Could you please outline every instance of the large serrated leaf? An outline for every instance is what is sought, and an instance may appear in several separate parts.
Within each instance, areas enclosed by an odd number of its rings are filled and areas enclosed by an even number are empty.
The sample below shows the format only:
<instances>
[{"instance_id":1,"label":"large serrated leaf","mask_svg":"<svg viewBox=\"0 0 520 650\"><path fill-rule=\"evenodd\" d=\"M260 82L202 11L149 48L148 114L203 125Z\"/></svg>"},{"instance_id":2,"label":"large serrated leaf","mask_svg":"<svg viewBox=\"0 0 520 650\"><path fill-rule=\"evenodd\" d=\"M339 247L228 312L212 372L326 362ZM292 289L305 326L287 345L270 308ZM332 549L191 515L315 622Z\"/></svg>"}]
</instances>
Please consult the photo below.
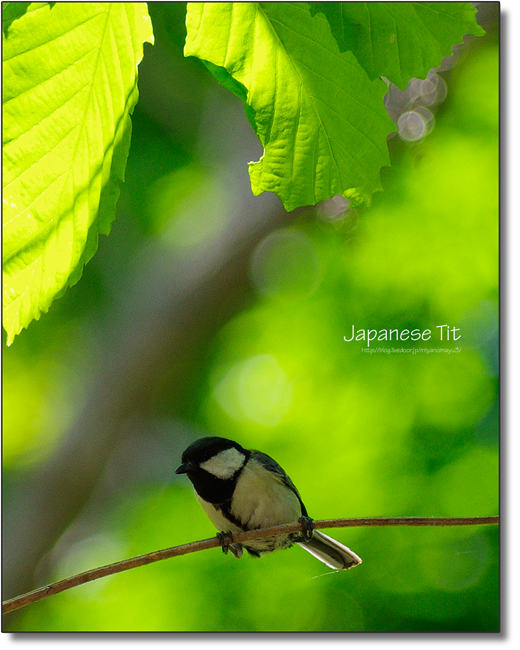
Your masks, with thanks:
<instances>
[{"instance_id":1,"label":"large serrated leaf","mask_svg":"<svg viewBox=\"0 0 520 650\"><path fill-rule=\"evenodd\" d=\"M311 17L307 3L188 3L185 56L194 55L206 62L219 81L244 100L247 114L264 148L264 154L258 162L250 164L249 170L254 195L270 190L279 196L288 211L302 205L310 205L357 187L357 195L371 193L380 188L379 169L389 163L385 136L396 128L384 109L383 97L388 87L380 80L371 81L350 51L341 54L324 15Z\"/></svg>"},{"instance_id":2,"label":"large serrated leaf","mask_svg":"<svg viewBox=\"0 0 520 650\"><path fill-rule=\"evenodd\" d=\"M443 57L450 55L452 46L462 42L464 34L482 35L486 32L475 21L476 9L468 2L311 2L310 7L313 15L319 12L326 16L341 51L352 51L371 79L385 76L402 90L406 87L411 78L426 78L429 70L440 65Z\"/></svg>"},{"instance_id":3,"label":"large serrated leaf","mask_svg":"<svg viewBox=\"0 0 520 650\"><path fill-rule=\"evenodd\" d=\"M123 180L131 134L130 114L137 100L137 67L142 58L144 41L153 42L152 28L145 3L25 3L25 8L11 2L3 11L3 209L4 213L3 240L4 305L3 322L10 344L17 333L48 309L53 299L68 285L79 279L83 266L95 253L99 233L108 234L115 215L115 204L119 195L119 182Z\"/></svg>"}]
</instances>

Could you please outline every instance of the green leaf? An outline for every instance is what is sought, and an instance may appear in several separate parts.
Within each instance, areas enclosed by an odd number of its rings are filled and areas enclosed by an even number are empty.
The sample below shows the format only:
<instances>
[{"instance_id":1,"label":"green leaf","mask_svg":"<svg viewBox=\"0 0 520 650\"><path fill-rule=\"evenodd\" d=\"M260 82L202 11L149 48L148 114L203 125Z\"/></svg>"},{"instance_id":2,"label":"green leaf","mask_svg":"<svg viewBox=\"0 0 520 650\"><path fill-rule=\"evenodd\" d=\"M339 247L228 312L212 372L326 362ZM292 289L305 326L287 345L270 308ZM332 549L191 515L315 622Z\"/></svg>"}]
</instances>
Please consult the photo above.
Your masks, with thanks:
<instances>
[{"instance_id":1,"label":"green leaf","mask_svg":"<svg viewBox=\"0 0 520 650\"><path fill-rule=\"evenodd\" d=\"M119 193L119 182L123 180L131 134L130 115L137 100L137 66L143 57L143 41L153 42L152 28L145 3L82 3L26 3L25 12L13 2L3 11L3 204L4 324L10 344L16 334L47 310L55 297L80 277L83 266L95 253L99 233L108 234L115 215L115 206Z\"/></svg>"},{"instance_id":2,"label":"green leaf","mask_svg":"<svg viewBox=\"0 0 520 650\"><path fill-rule=\"evenodd\" d=\"M312 16L320 12L326 16L341 51L352 51L371 79L385 76L401 89L405 89L412 77L425 79L429 70L440 65L443 57L451 56L451 46L462 42L464 34L482 35L486 32L475 21L476 9L468 2L314 2L309 3Z\"/></svg>"},{"instance_id":3,"label":"green leaf","mask_svg":"<svg viewBox=\"0 0 520 650\"><path fill-rule=\"evenodd\" d=\"M379 171L382 166L390 165L385 136L396 128L384 109L383 97L388 87L380 80L371 81L351 52L340 53L326 18L320 14L312 18L306 3L188 3L185 56L194 55L206 62L219 81L244 100L247 114L264 148L264 154L258 162L250 163L249 170L253 193L257 195L265 191L275 192L289 211L299 206L313 204L341 193L365 197L380 188Z\"/></svg>"}]
</instances>

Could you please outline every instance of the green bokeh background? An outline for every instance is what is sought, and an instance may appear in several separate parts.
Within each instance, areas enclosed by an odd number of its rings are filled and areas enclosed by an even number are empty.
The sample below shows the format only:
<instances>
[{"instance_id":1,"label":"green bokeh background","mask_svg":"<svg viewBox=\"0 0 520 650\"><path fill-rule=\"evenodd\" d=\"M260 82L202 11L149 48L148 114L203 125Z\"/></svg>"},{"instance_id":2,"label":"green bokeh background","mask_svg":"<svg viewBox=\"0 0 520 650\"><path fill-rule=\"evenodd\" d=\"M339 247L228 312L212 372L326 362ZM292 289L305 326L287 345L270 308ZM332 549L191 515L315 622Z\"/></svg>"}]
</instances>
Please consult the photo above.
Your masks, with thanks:
<instances>
[{"instance_id":1,"label":"green bokeh background","mask_svg":"<svg viewBox=\"0 0 520 650\"><path fill-rule=\"evenodd\" d=\"M252 297L212 340L180 412L171 408L168 376L153 377L157 385L139 436L117 451L126 471L111 474L110 491L95 495L35 573L34 586L130 556L212 536L213 528L196 502L186 478L173 475L183 447L199 435L222 435L272 455L290 474L314 518L381 516L478 516L498 514L498 46L496 30L487 24L488 35L470 41L456 66L445 75L449 96L437 112L435 128L423 142L411 144L391 139L392 168L383 170L383 189L369 210L334 221L304 215L268 236L251 258ZM498 631L498 532L496 527L335 529L334 536L360 554L364 564L349 572L333 573L298 547L259 559L225 557L218 549L172 559L84 585L31 606L9 619L7 630L54 631ZM182 3L150 3L157 45L147 49L140 70L141 102L135 110L133 141L115 227L85 271L83 279L3 352L4 437L4 509L31 471L50 459L83 406L99 357L100 340L128 286L124 283L138 257L155 246L186 247L218 230L220 209L233 199L233 178L224 188L200 162L199 129L215 102L236 107L235 97L226 98L199 61L182 59ZM365 353L361 342L346 342L352 328L433 330L429 342L383 343L384 348L413 349L418 353ZM438 341L437 324L461 327L461 341ZM189 206L195 192L207 201L191 212L198 218L184 219L171 206ZM451 351L425 353L421 348Z\"/></svg>"}]
</instances>

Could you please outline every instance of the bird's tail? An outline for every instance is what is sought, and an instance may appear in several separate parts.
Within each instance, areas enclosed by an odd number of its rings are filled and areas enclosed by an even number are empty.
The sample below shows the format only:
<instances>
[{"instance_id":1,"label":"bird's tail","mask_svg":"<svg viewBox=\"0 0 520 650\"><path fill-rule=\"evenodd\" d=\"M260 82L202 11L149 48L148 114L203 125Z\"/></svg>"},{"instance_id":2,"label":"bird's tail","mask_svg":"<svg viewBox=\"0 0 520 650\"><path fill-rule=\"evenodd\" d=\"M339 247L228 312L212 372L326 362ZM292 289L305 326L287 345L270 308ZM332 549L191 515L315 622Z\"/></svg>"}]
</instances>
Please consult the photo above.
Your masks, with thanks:
<instances>
[{"instance_id":1,"label":"bird's tail","mask_svg":"<svg viewBox=\"0 0 520 650\"><path fill-rule=\"evenodd\" d=\"M304 542L297 542L300 546L331 568L338 570L344 570L349 569L363 562L356 554L347 547L330 537L319 531L314 530L311 540Z\"/></svg>"}]
</instances>

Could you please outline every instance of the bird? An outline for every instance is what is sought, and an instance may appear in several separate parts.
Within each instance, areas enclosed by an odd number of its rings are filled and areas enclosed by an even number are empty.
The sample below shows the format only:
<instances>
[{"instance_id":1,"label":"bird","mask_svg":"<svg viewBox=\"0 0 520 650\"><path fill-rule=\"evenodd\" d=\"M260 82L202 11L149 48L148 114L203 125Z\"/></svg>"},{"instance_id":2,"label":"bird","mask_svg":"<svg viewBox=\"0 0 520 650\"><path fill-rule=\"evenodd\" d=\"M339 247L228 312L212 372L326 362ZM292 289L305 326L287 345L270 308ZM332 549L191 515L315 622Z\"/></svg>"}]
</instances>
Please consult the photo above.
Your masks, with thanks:
<instances>
[{"instance_id":1,"label":"bird","mask_svg":"<svg viewBox=\"0 0 520 650\"><path fill-rule=\"evenodd\" d=\"M308 515L299 493L291 479L278 463L268 455L259 451L246 449L236 442L223 437L206 436L191 443L182 454L180 466L175 470L175 474L186 474L195 489L195 495L206 514L218 531L217 535L226 554L229 549L236 558L241 558L244 549L251 555L256 557L290 547L296 543L329 567L336 570L346 570L358 565L363 561L350 549L332 538L313 528L313 521ZM290 523L302 522L303 531L239 543L231 543L233 534Z\"/></svg>"}]
</instances>

